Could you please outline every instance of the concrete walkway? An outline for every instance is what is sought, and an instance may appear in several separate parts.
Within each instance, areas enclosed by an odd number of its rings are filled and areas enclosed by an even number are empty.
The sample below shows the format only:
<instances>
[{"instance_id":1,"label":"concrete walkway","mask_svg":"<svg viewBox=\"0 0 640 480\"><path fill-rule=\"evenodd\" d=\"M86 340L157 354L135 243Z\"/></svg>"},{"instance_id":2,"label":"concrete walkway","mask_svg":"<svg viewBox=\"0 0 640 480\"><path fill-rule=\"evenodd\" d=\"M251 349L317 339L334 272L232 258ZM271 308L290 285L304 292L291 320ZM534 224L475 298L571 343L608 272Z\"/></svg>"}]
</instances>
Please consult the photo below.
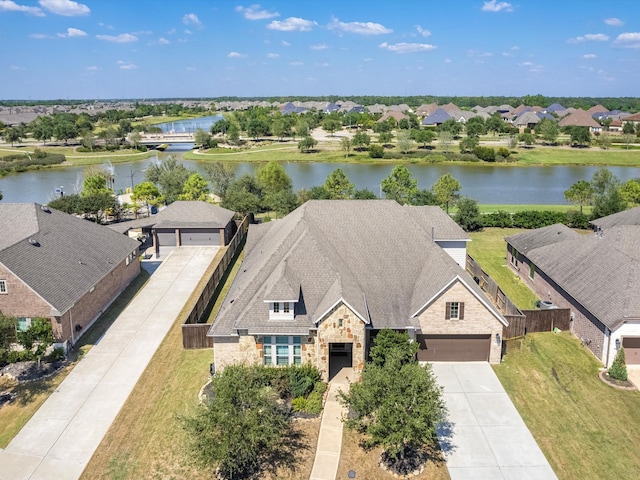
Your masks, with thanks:
<instances>
[{"instance_id":1,"label":"concrete walkway","mask_svg":"<svg viewBox=\"0 0 640 480\"><path fill-rule=\"evenodd\" d=\"M337 400L337 391L340 390L347 392L349 388L349 377L353 377L353 372L351 368L343 368L330 382L329 389L323 412L313 468L311 473L310 480L335 480L337 474L340 457L341 449L343 425L341 419L346 410Z\"/></svg>"},{"instance_id":2,"label":"concrete walkway","mask_svg":"<svg viewBox=\"0 0 640 480\"><path fill-rule=\"evenodd\" d=\"M175 250L157 269L146 286L131 302L116 320L105 335L77 365L0 455L0 480L38 480L42 479L73 480L78 479L158 347L217 252L218 247L189 247Z\"/></svg>"},{"instance_id":3,"label":"concrete walkway","mask_svg":"<svg viewBox=\"0 0 640 480\"><path fill-rule=\"evenodd\" d=\"M455 363L443 362L433 364L433 371L444 390L444 399L449 412L449 422L439 429L438 436L452 480L477 480L482 479L513 480L551 480L557 478L545 457L502 386L490 365L486 363Z\"/></svg>"}]
</instances>

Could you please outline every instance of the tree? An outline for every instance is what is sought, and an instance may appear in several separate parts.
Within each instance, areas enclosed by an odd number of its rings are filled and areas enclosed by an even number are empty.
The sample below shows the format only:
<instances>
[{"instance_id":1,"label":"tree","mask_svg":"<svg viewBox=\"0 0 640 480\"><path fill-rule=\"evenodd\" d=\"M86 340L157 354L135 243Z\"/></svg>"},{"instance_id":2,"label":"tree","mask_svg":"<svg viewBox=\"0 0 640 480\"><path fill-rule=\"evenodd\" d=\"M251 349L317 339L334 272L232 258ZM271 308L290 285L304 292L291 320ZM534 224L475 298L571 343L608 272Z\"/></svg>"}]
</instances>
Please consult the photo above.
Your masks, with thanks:
<instances>
[{"instance_id":1,"label":"tree","mask_svg":"<svg viewBox=\"0 0 640 480\"><path fill-rule=\"evenodd\" d=\"M198 128L194 134L194 140L196 145L203 149L209 148L211 140L211 134L202 129Z\"/></svg>"},{"instance_id":2,"label":"tree","mask_svg":"<svg viewBox=\"0 0 640 480\"><path fill-rule=\"evenodd\" d=\"M440 131L438 136L442 147L445 152L448 152L453 140L453 137L450 131Z\"/></svg>"},{"instance_id":3,"label":"tree","mask_svg":"<svg viewBox=\"0 0 640 480\"><path fill-rule=\"evenodd\" d=\"M468 136L478 137L486 133L486 128L485 123L482 117L478 116L477 117L473 117L466 122L465 128Z\"/></svg>"},{"instance_id":4,"label":"tree","mask_svg":"<svg viewBox=\"0 0 640 480\"><path fill-rule=\"evenodd\" d=\"M594 191L592 184L584 180L580 180L572 185L572 186L563 193L567 201L580 206L580 213L583 214L583 205L588 205L593 201Z\"/></svg>"},{"instance_id":5,"label":"tree","mask_svg":"<svg viewBox=\"0 0 640 480\"><path fill-rule=\"evenodd\" d=\"M410 203L410 199L418 192L417 181L410 172L404 165L399 165L394 167L389 176L382 180L381 188L383 193L385 194L385 198L395 200L401 204L406 204Z\"/></svg>"},{"instance_id":6,"label":"tree","mask_svg":"<svg viewBox=\"0 0 640 480\"><path fill-rule=\"evenodd\" d=\"M265 195L263 201L263 205L270 210L276 212L276 216L284 216L294 210L298 205L298 199L295 193L290 189L286 190L283 190Z\"/></svg>"},{"instance_id":7,"label":"tree","mask_svg":"<svg viewBox=\"0 0 640 480\"><path fill-rule=\"evenodd\" d=\"M272 159L271 161L257 170L256 177L257 181L261 188L262 192L266 195L274 194L281 191L291 191L292 187L292 183L291 179L280 163Z\"/></svg>"},{"instance_id":8,"label":"tree","mask_svg":"<svg viewBox=\"0 0 640 480\"><path fill-rule=\"evenodd\" d=\"M202 404L194 416L183 418L182 423L190 440L190 449L195 460L202 465L214 469L221 478L231 480L253 477L266 465L272 464L278 454L284 455L291 447L289 435L291 418L286 405L279 401L277 393L271 388L264 388L263 381L264 374L261 368L236 365L230 365L212 378L211 385L214 395L209 402Z\"/></svg>"},{"instance_id":9,"label":"tree","mask_svg":"<svg viewBox=\"0 0 640 480\"><path fill-rule=\"evenodd\" d=\"M626 364L626 360L625 356L624 347L621 346L617 352L613 362L608 372L610 377L617 380L623 381L627 381L628 375Z\"/></svg>"},{"instance_id":10,"label":"tree","mask_svg":"<svg viewBox=\"0 0 640 480\"><path fill-rule=\"evenodd\" d=\"M378 198L375 193L367 188L366 188L359 190L355 190L352 198L356 200L373 200L378 199Z\"/></svg>"},{"instance_id":11,"label":"tree","mask_svg":"<svg viewBox=\"0 0 640 480\"><path fill-rule=\"evenodd\" d=\"M262 201L262 191L257 181L252 175L245 174L231 182L228 188L224 199L220 206L243 214L254 213L261 211Z\"/></svg>"},{"instance_id":12,"label":"tree","mask_svg":"<svg viewBox=\"0 0 640 480\"><path fill-rule=\"evenodd\" d=\"M633 134L624 134L623 133L622 138L627 150L630 148L631 144L635 143L634 142L634 138L635 138Z\"/></svg>"},{"instance_id":13,"label":"tree","mask_svg":"<svg viewBox=\"0 0 640 480\"><path fill-rule=\"evenodd\" d=\"M353 143L354 148L358 149L370 146L371 141L371 137L366 133L359 130L354 136L352 140L352 145Z\"/></svg>"},{"instance_id":14,"label":"tree","mask_svg":"<svg viewBox=\"0 0 640 480\"><path fill-rule=\"evenodd\" d=\"M521 142L527 146L529 146L535 143L535 138L533 134L529 132L525 132L520 134L519 134L518 138L520 142Z\"/></svg>"},{"instance_id":15,"label":"tree","mask_svg":"<svg viewBox=\"0 0 640 480\"><path fill-rule=\"evenodd\" d=\"M414 129L412 131L413 137L415 141L422 144L422 148L427 148L427 145L434 141L436 137L436 133L430 129Z\"/></svg>"},{"instance_id":16,"label":"tree","mask_svg":"<svg viewBox=\"0 0 640 480\"><path fill-rule=\"evenodd\" d=\"M612 172L605 168L601 168L593 175L591 183L594 191L593 198L593 205L592 218L600 218L626 209L626 203L620 191L620 181Z\"/></svg>"},{"instance_id":17,"label":"tree","mask_svg":"<svg viewBox=\"0 0 640 480\"><path fill-rule=\"evenodd\" d=\"M479 145L479 138L476 136L467 136L459 142L459 146L461 153L469 153L473 152L475 148Z\"/></svg>"},{"instance_id":18,"label":"tree","mask_svg":"<svg viewBox=\"0 0 640 480\"><path fill-rule=\"evenodd\" d=\"M75 124L68 120L64 119L60 119L55 122L53 130L54 136L58 141L64 141L65 145L67 145L69 140L78 137L78 130Z\"/></svg>"},{"instance_id":19,"label":"tree","mask_svg":"<svg viewBox=\"0 0 640 480\"><path fill-rule=\"evenodd\" d=\"M414 361L420 345L416 342L411 342L407 332L400 332L388 329L382 329L375 335L372 346L370 350L371 364L379 366L383 366L390 362L398 362L403 365Z\"/></svg>"},{"instance_id":20,"label":"tree","mask_svg":"<svg viewBox=\"0 0 640 480\"><path fill-rule=\"evenodd\" d=\"M15 317L3 315L0 311L0 364L4 364L7 360L6 356L11 349L12 344L16 342L16 334L17 320Z\"/></svg>"},{"instance_id":21,"label":"tree","mask_svg":"<svg viewBox=\"0 0 640 480\"><path fill-rule=\"evenodd\" d=\"M14 143L19 142L22 140L22 136L20 130L14 127L7 127L4 131L4 138L6 143L11 143L12 148L14 144Z\"/></svg>"},{"instance_id":22,"label":"tree","mask_svg":"<svg viewBox=\"0 0 640 480\"><path fill-rule=\"evenodd\" d=\"M82 195L84 197L105 193L111 194L112 192L110 188L111 175L104 170L93 168L86 171L84 175Z\"/></svg>"},{"instance_id":23,"label":"tree","mask_svg":"<svg viewBox=\"0 0 640 480\"><path fill-rule=\"evenodd\" d=\"M414 142L410 135L410 132L406 130L403 130L397 133L397 145L400 151L405 154L411 151L414 145Z\"/></svg>"},{"instance_id":24,"label":"tree","mask_svg":"<svg viewBox=\"0 0 640 480\"><path fill-rule=\"evenodd\" d=\"M298 142L298 149L302 152L308 152L316 146L318 142L313 137L309 136L307 136Z\"/></svg>"},{"instance_id":25,"label":"tree","mask_svg":"<svg viewBox=\"0 0 640 480\"><path fill-rule=\"evenodd\" d=\"M640 179L630 179L621 186L620 191L625 201L634 205L640 205Z\"/></svg>"},{"instance_id":26,"label":"tree","mask_svg":"<svg viewBox=\"0 0 640 480\"><path fill-rule=\"evenodd\" d=\"M148 213L149 217L151 214L151 205L155 205L159 196L160 198L160 193L157 187L151 182L142 182L135 186L132 193L132 199L135 201L139 200L143 202L147 205Z\"/></svg>"},{"instance_id":27,"label":"tree","mask_svg":"<svg viewBox=\"0 0 640 480\"><path fill-rule=\"evenodd\" d=\"M303 120L298 120L295 127L295 131L298 137L304 138L305 137L309 136L309 126L307 122Z\"/></svg>"},{"instance_id":28,"label":"tree","mask_svg":"<svg viewBox=\"0 0 640 480\"><path fill-rule=\"evenodd\" d=\"M323 120L322 124L322 128L332 136L333 136L335 132L341 130L342 124L340 120L332 117L328 117Z\"/></svg>"},{"instance_id":29,"label":"tree","mask_svg":"<svg viewBox=\"0 0 640 480\"><path fill-rule=\"evenodd\" d=\"M383 145L375 144L369 146L369 156L372 158L383 158L384 154L384 149Z\"/></svg>"},{"instance_id":30,"label":"tree","mask_svg":"<svg viewBox=\"0 0 640 480\"><path fill-rule=\"evenodd\" d=\"M229 143L234 145L239 143L240 139L240 129L238 125L234 122L231 122L228 127L226 131L227 140Z\"/></svg>"},{"instance_id":31,"label":"tree","mask_svg":"<svg viewBox=\"0 0 640 480\"><path fill-rule=\"evenodd\" d=\"M188 178L184 184L182 193L178 196L179 200L188 201L208 201L210 191L208 183L201 174L194 172Z\"/></svg>"},{"instance_id":32,"label":"tree","mask_svg":"<svg viewBox=\"0 0 640 480\"><path fill-rule=\"evenodd\" d=\"M84 131L81 136L81 143L83 147L90 150L91 151L93 151L96 145L96 138L94 134L90 131Z\"/></svg>"},{"instance_id":33,"label":"tree","mask_svg":"<svg viewBox=\"0 0 640 480\"><path fill-rule=\"evenodd\" d=\"M633 122L628 121L623 123L622 133L625 134L633 135L635 132L635 127Z\"/></svg>"},{"instance_id":34,"label":"tree","mask_svg":"<svg viewBox=\"0 0 640 480\"><path fill-rule=\"evenodd\" d=\"M437 440L436 426L445 419L446 410L442 397L442 388L437 384L430 365L420 366L415 359L407 361L406 353L412 348L407 335L404 341L405 346L400 346L394 338L387 339L383 334L383 340L389 340L389 349L385 352L376 354L379 363L370 363L366 365L360 382L351 384L349 393L340 392L338 398L350 410L350 415L343 420L348 428L362 432L366 434L365 449L380 444L384 449L383 460L387 466L393 466L395 473L402 474L415 469L414 461L423 447L434 445ZM408 466L405 462L413 464L413 468ZM376 349L377 338L372 349Z\"/></svg>"},{"instance_id":35,"label":"tree","mask_svg":"<svg viewBox=\"0 0 640 480\"><path fill-rule=\"evenodd\" d=\"M450 204L456 201L459 195L459 191L461 190L461 185L450 173L446 173L439 178L433 186L433 191L440 205L444 206L448 215Z\"/></svg>"},{"instance_id":36,"label":"tree","mask_svg":"<svg viewBox=\"0 0 640 480\"><path fill-rule=\"evenodd\" d=\"M463 129L463 125L457 121L453 118L449 118L443 123L438 127L441 132L450 132L454 138L460 135Z\"/></svg>"},{"instance_id":37,"label":"tree","mask_svg":"<svg viewBox=\"0 0 640 480\"><path fill-rule=\"evenodd\" d=\"M51 324L48 318L36 317L31 319L31 324L25 331L19 330L16 331L16 339L19 345L20 345L38 359L38 366L40 366L41 359L48 349L53 343L53 333Z\"/></svg>"},{"instance_id":38,"label":"tree","mask_svg":"<svg viewBox=\"0 0 640 480\"><path fill-rule=\"evenodd\" d=\"M165 199L165 203L169 204L177 200L179 196L183 193L183 187L192 172L181 163L179 163L175 157L170 156L158 163L151 164L145 171L145 179L154 183L159 186L160 191Z\"/></svg>"},{"instance_id":39,"label":"tree","mask_svg":"<svg viewBox=\"0 0 640 480\"><path fill-rule=\"evenodd\" d=\"M323 186L329 194L329 198L334 199L348 199L352 197L354 192L354 184L350 182L348 176L344 173L342 169L338 168L329 174L325 181Z\"/></svg>"},{"instance_id":40,"label":"tree","mask_svg":"<svg viewBox=\"0 0 640 480\"><path fill-rule=\"evenodd\" d=\"M52 138L54 133L53 122L52 117L48 116L41 116L32 122L32 135L34 139L42 141L44 146L46 143L46 141Z\"/></svg>"},{"instance_id":41,"label":"tree","mask_svg":"<svg viewBox=\"0 0 640 480\"><path fill-rule=\"evenodd\" d=\"M570 140L572 144L585 145L589 145L591 142L591 135L588 127L581 127L575 126L570 129Z\"/></svg>"},{"instance_id":42,"label":"tree","mask_svg":"<svg viewBox=\"0 0 640 480\"><path fill-rule=\"evenodd\" d=\"M542 140L548 144L554 144L556 143L559 131L558 130L558 126L556 121L545 118L540 121L536 127L536 132L541 136Z\"/></svg>"},{"instance_id":43,"label":"tree","mask_svg":"<svg viewBox=\"0 0 640 480\"><path fill-rule=\"evenodd\" d=\"M482 229L482 224L479 207L477 201L467 197L463 197L458 200L457 205L457 211L453 219L467 232L477 231Z\"/></svg>"},{"instance_id":44,"label":"tree","mask_svg":"<svg viewBox=\"0 0 640 480\"><path fill-rule=\"evenodd\" d=\"M438 205L438 201L434 193L430 190L425 189L421 189L416 192L410 199L409 203L416 206L431 205Z\"/></svg>"},{"instance_id":45,"label":"tree","mask_svg":"<svg viewBox=\"0 0 640 480\"><path fill-rule=\"evenodd\" d=\"M205 163L204 168L205 172L212 186L213 193L223 200L230 183L232 182L235 177L235 173L233 165L221 162Z\"/></svg>"},{"instance_id":46,"label":"tree","mask_svg":"<svg viewBox=\"0 0 640 480\"><path fill-rule=\"evenodd\" d=\"M393 139L393 134L390 132L381 132L378 137L378 142L383 145L385 145L391 143Z\"/></svg>"},{"instance_id":47,"label":"tree","mask_svg":"<svg viewBox=\"0 0 640 480\"><path fill-rule=\"evenodd\" d=\"M341 140L341 147L342 149L345 153L345 157L348 158L352 147L352 143L350 138L345 136Z\"/></svg>"},{"instance_id":48,"label":"tree","mask_svg":"<svg viewBox=\"0 0 640 480\"><path fill-rule=\"evenodd\" d=\"M502 131L505 124L499 114L494 114L487 119L485 123L488 132L493 132L494 136L498 133Z\"/></svg>"}]
</instances>

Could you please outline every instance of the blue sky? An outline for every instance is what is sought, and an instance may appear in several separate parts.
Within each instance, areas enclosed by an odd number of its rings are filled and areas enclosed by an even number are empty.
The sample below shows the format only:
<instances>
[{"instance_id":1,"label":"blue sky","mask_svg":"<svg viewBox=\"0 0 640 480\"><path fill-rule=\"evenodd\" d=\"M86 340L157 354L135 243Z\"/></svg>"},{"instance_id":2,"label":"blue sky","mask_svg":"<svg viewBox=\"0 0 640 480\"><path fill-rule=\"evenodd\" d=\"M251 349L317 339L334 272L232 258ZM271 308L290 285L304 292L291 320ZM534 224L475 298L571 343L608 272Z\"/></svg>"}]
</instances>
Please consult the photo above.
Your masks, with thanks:
<instances>
[{"instance_id":1,"label":"blue sky","mask_svg":"<svg viewBox=\"0 0 640 480\"><path fill-rule=\"evenodd\" d=\"M263 1L259 4L220 0L85 0L0 0L0 99L44 99L125 98L323 95L510 95L542 94L548 96L638 96L640 81L640 1L550 0L465 0L449 1L421 0Z\"/></svg>"}]
</instances>

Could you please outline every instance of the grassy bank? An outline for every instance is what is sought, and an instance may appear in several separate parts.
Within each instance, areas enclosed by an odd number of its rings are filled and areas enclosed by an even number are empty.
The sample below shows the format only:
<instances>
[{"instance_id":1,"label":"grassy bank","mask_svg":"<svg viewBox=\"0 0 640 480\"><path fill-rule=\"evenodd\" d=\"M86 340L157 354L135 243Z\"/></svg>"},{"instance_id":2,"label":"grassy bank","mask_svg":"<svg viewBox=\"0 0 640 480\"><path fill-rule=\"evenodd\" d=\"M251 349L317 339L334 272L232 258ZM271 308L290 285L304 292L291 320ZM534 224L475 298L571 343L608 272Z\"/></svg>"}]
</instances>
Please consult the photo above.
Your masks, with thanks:
<instances>
[{"instance_id":1,"label":"grassy bank","mask_svg":"<svg viewBox=\"0 0 640 480\"><path fill-rule=\"evenodd\" d=\"M640 423L640 392L617 390L603 383L598 377L598 371L601 366L588 349L580 346L579 340L569 333L536 333L527 335L520 345L509 349L501 364L494 367L497 375L560 480L580 479L587 480L637 478L640 471L640 451L637 447L637 427Z\"/></svg>"},{"instance_id":2,"label":"grassy bank","mask_svg":"<svg viewBox=\"0 0 640 480\"><path fill-rule=\"evenodd\" d=\"M5 405L0 409L0 448L5 448L13 438L66 377L71 371L79 359L88 352L93 345L100 339L130 301L143 287L149 279L148 273L142 269L140 274L81 338L70 355L71 363L62 371L51 377L36 381L25 383L19 383L12 381L5 377L0 377L0 391L6 391L17 395L17 400Z\"/></svg>"},{"instance_id":3,"label":"grassy bank","mask_svg":"<svg viewBox=\"0 0 640 480\"><path fill-rule=\"evenodd\" d=\"M535 302L538 298L509 268L506 263L506 245L504 237L525 231L521 229L505 228L487 228L480 232L470 233L472 240L468 245L468 252L484 270L493 278L508 297L521 309L533 308Z\"/></svg>"},{"instance_id":4,"label":"grassy bank","mask_svg":"<svg viewBox=\"0 0 640 480\"><path fill-rule=\"evenodd\" d=\"M575 211L579 211L579 208L571 204L557 204L553 205L547 204L524 204L520 205L508 204L480 204L479 207L481 213L488 213L502 211L513 213L532 210L545 211L560 211L564 212ZM592 207L586 205L583 209L583 213L587 215L591 213ZM451 209L452 213L455 210Z\"/></svg>"}]
</instances>

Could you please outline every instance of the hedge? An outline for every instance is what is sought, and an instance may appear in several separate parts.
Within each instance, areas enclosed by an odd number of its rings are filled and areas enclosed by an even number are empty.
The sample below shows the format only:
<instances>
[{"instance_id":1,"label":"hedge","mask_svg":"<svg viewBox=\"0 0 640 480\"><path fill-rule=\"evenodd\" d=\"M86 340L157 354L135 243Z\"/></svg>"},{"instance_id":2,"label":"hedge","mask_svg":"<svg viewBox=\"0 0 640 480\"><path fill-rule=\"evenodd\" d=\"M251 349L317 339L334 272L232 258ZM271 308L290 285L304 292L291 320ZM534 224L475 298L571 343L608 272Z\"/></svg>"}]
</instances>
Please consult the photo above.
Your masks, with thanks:
<instances>
[{"instance_id":1,"label":"hedge","mask_svg":"<svg viewBox=\"0 0 640 480\"><path fill-rule=\"evenodd\" d=\"M481 214L481 220L483 227L515 228L534 229L543 227L559 223L566 225L571 228L585 229L589 228L589 217L579 212L566 212L547 210L527 210L513 213L502 211Z\"/></svg>"}]
</instances>

